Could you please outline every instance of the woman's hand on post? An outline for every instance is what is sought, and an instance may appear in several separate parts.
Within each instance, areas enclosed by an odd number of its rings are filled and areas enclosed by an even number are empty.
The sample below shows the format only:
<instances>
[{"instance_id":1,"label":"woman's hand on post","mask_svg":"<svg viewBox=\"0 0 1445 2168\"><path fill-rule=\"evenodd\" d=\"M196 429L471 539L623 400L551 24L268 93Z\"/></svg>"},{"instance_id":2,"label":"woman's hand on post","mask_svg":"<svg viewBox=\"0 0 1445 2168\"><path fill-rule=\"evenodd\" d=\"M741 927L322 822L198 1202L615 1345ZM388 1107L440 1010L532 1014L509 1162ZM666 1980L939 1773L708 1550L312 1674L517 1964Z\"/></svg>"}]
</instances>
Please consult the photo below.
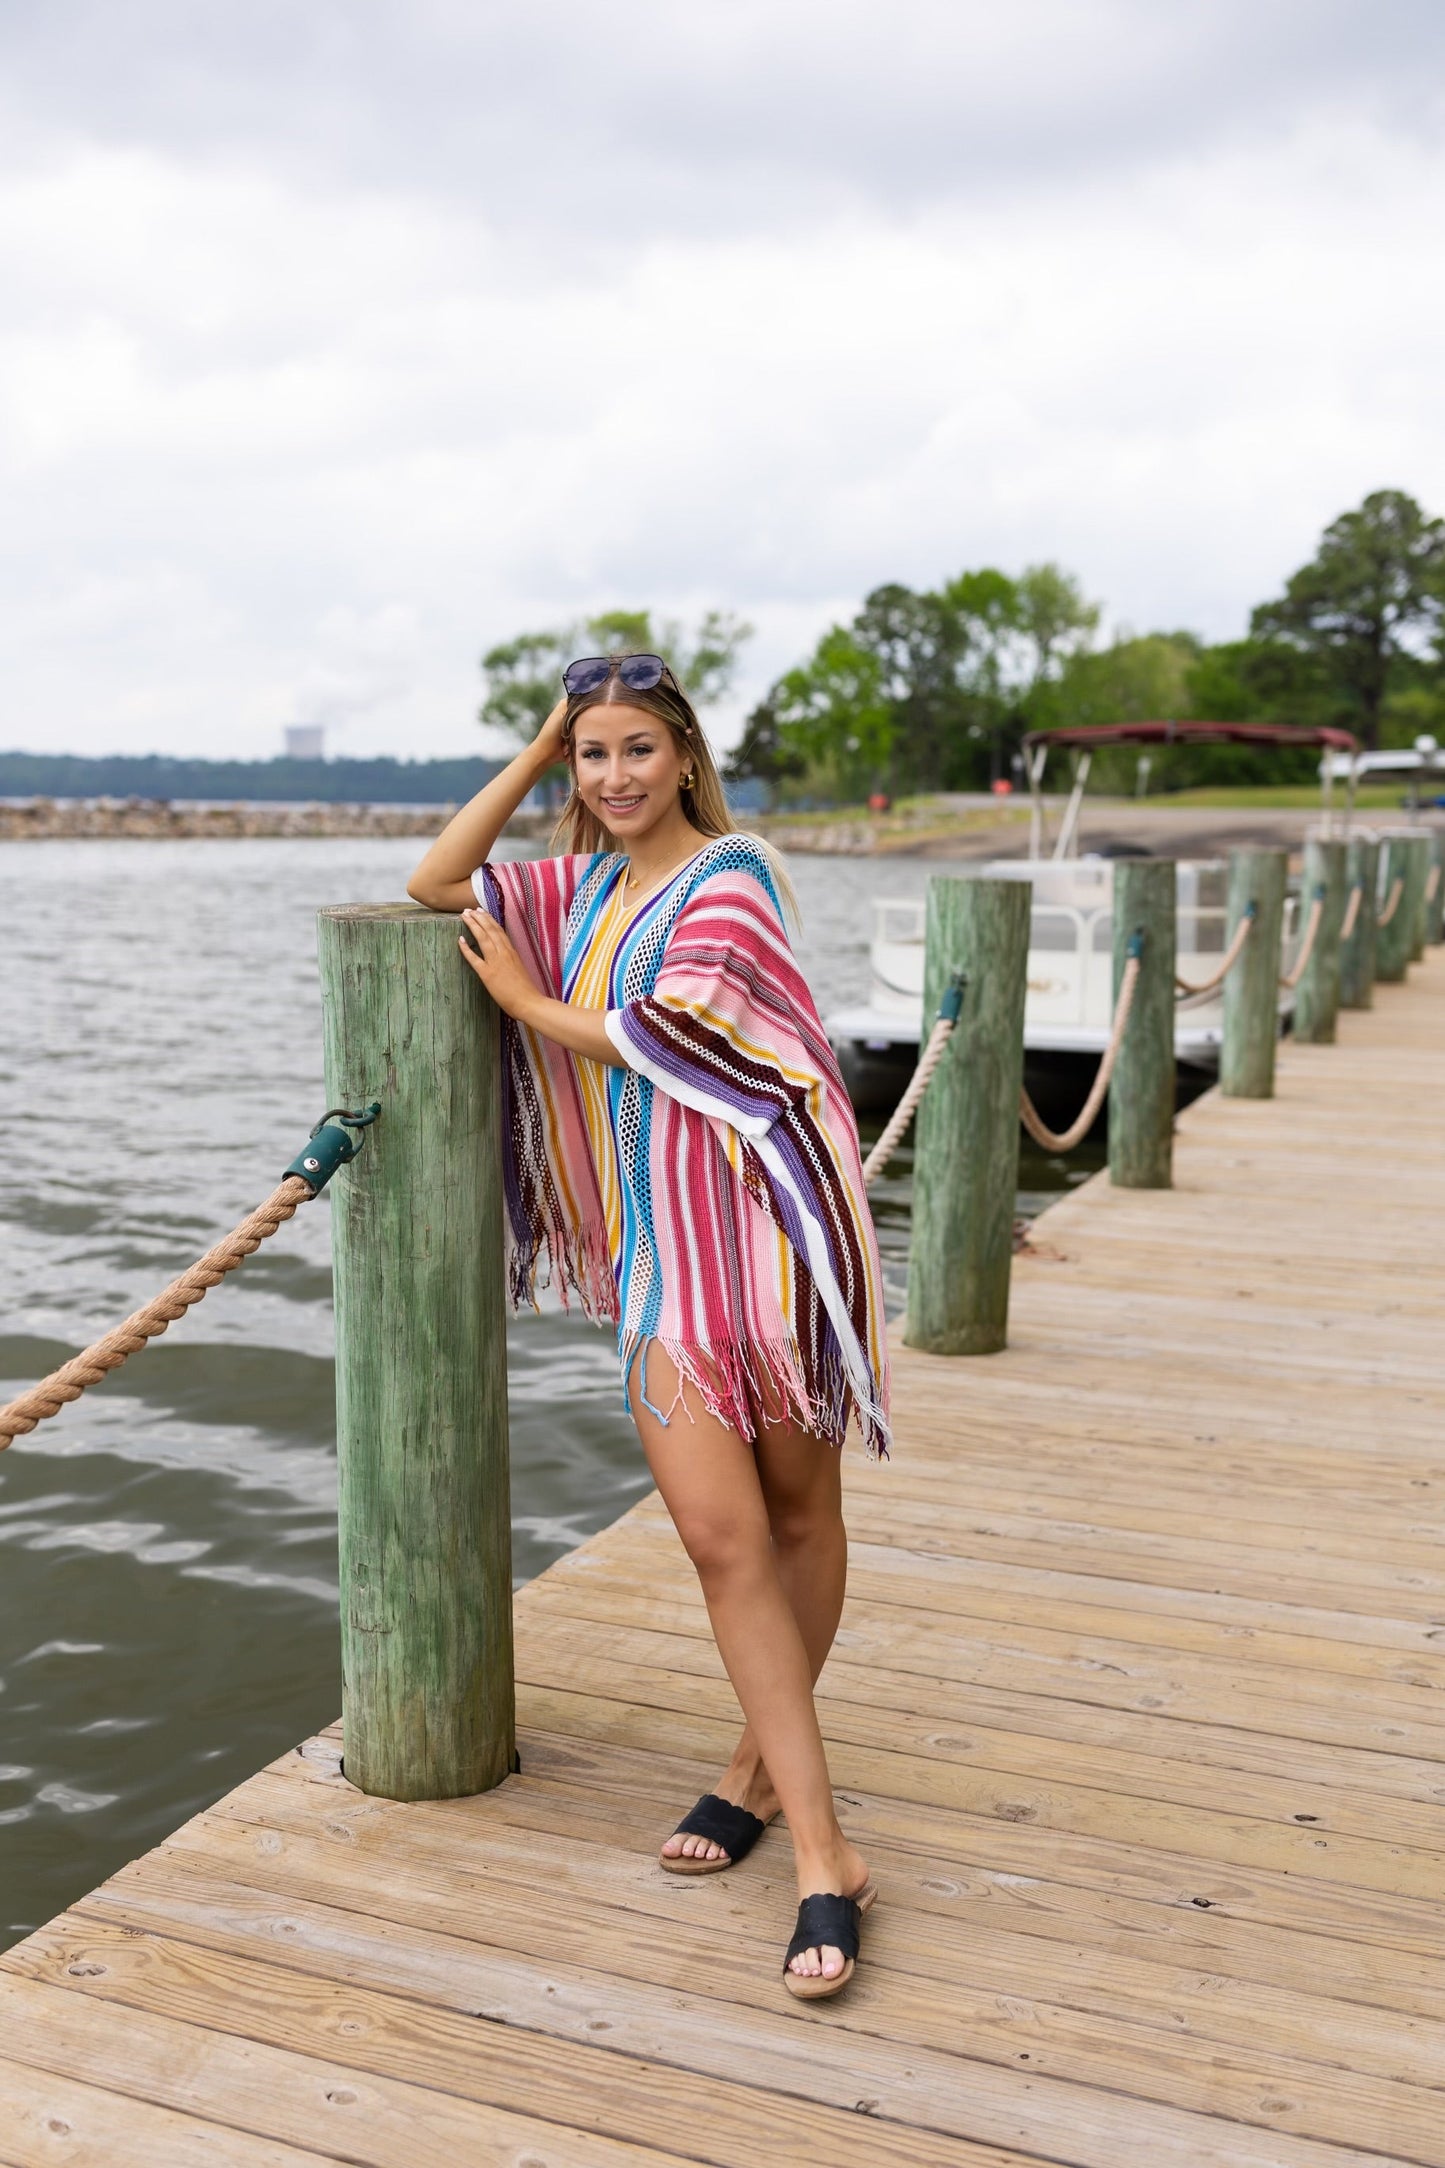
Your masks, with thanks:
<instances>
[{"instance_id":1,"label":"woman's hand on post","mask_svg":"<svg viewBox=\"0 0 1445 2168\"><path fill-rule=\"evenodd\" d=\"M463 934L459 942L464 959L500 1008L513 1017L524 1021L527 1010L537 1004L540 994L502 926L484 910L472 908L463 911L461 917L478 945L474 949Z\"/></svg>"}]
</instances>

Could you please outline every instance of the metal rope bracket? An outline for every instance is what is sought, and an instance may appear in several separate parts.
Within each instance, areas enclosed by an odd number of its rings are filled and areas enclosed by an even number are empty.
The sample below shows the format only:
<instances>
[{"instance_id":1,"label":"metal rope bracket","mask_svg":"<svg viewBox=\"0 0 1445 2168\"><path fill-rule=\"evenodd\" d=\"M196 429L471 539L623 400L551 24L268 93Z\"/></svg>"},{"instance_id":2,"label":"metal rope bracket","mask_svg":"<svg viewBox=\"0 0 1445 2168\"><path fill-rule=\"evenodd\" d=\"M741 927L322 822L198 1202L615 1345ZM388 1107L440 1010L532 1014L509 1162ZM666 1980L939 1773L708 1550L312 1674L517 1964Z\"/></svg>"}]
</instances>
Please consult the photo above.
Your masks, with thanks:
<instances>
[{"instance_id":1,"label":"metal rope bracket","mask_svg":"<svg viewBox=\"0 0 1445 2168\"><path fill-rule=\"evenodd\" d=\"M340 1167L351 1162L364 1146L366 1129L376 1120L381 1110L380 1102L372 1102L368 1107L354 1112L339 1108L329 1109L312 1129L308 1142L285 1169L283 1179L294 1176L307 1183L314 1197L319 1194Z\"/></svg>"},{"instance_id":2,"label":"metal rope bracket","mask_svg":"<svg viewBox=\"0 0 1445 2168\"><path fill-rule=\"evenodd\" d=\"M940 999L937 1021L945 1021L952 1025L957 1023L961 1010L964 991L967 983L967 974L959 968L950 972L949 983Z\"/></svg>"}]
</instances>

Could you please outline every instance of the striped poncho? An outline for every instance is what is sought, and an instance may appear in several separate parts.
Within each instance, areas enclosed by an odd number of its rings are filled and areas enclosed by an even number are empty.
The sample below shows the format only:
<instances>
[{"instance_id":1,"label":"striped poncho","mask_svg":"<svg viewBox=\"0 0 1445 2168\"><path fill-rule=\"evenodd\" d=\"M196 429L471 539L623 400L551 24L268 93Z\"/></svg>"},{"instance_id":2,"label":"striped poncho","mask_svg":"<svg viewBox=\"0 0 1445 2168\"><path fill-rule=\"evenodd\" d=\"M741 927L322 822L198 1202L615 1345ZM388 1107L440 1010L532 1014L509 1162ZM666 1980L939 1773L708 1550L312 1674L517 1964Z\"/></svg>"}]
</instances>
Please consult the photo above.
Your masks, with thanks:
<instances>
[{"instance_id":1,"label":"striped poncho","mask_svg":"<svg viewBox=\"0 0 1445 2168\"><path fill-rule=\"evenodd\" d=\"M512 1303L534 1301L539 1278L617 1327L625 1390L637 1357L645 1400L647 1344L657 1340L709 1412L752 1440L758 1419L791 1420L839 1445L854 1412L871 1455L888 1452L888 1377L879 1263L852 1111L831 1049L790 945L767 855L753 838L734 833L711 840L658 890L628 909L622 895L628 862L618 853L487 864L473 878L479 899L504 926L535 982L550 996L606 1011L606 1030L626 1067L596 1064L505 1018L504 1143Z\"/></svg>"}]
</instances>

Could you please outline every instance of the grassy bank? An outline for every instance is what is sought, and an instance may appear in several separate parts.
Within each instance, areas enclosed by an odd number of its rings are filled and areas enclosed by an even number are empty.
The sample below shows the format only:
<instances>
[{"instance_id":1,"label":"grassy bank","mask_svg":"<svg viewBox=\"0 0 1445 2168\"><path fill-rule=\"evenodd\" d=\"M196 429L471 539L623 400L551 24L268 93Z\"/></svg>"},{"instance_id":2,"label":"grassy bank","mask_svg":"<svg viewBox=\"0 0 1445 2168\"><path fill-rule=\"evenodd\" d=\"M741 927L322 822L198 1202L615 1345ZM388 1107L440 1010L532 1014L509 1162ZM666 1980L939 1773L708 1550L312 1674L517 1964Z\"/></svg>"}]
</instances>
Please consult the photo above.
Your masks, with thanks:
<instances>
[{"instance_id":1,"label":"grassy bank","mask_svg":"<svg viewBox=\"0 0 1445 2168\"><path fill-rule=\"evenodd\" d=\"M1204 787L1157 794L1135 802L1147 805L1212 808L1230 810L1318 810L1322 802L1319 784L1279 786ZM1402 810L1407 794L1399 783L1366 784L1356 792L1355 805L1362 811ZM1337 809L1346 803L1343 785L1336 785L1332 802Z\"/></svg>"}]
</instances>

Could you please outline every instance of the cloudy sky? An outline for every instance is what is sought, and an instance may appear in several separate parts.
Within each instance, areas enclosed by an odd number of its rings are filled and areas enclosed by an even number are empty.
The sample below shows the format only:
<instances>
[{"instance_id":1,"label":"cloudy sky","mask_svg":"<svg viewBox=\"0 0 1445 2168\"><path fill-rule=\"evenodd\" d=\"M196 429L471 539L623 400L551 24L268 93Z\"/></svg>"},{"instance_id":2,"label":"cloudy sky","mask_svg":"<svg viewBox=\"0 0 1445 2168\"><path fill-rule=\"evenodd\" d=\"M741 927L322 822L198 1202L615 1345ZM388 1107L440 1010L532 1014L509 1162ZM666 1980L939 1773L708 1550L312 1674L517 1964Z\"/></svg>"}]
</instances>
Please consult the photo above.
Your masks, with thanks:
<instances>
[{"instance_id":1,"label":"cloudy sky","mask_svg":"<svg viewBox=\"0 0 1445 2168\"><path fill-rule=\"evenodd\" d=\"M881 579L928 584L968 565L1063 561L1120 625L1229 635L1310 551L1323 522L1376 486L1402 486L1445 511L1445 296L1438 233L1445 188L1445 8L1419 0L612 0L83 0L0 0L0 747L272 754L287 723L325 720L338 753L477 751L478 654L510 633L609 605L738 609L758 628L733 713Z\"/></svg>"}]
</instances>

